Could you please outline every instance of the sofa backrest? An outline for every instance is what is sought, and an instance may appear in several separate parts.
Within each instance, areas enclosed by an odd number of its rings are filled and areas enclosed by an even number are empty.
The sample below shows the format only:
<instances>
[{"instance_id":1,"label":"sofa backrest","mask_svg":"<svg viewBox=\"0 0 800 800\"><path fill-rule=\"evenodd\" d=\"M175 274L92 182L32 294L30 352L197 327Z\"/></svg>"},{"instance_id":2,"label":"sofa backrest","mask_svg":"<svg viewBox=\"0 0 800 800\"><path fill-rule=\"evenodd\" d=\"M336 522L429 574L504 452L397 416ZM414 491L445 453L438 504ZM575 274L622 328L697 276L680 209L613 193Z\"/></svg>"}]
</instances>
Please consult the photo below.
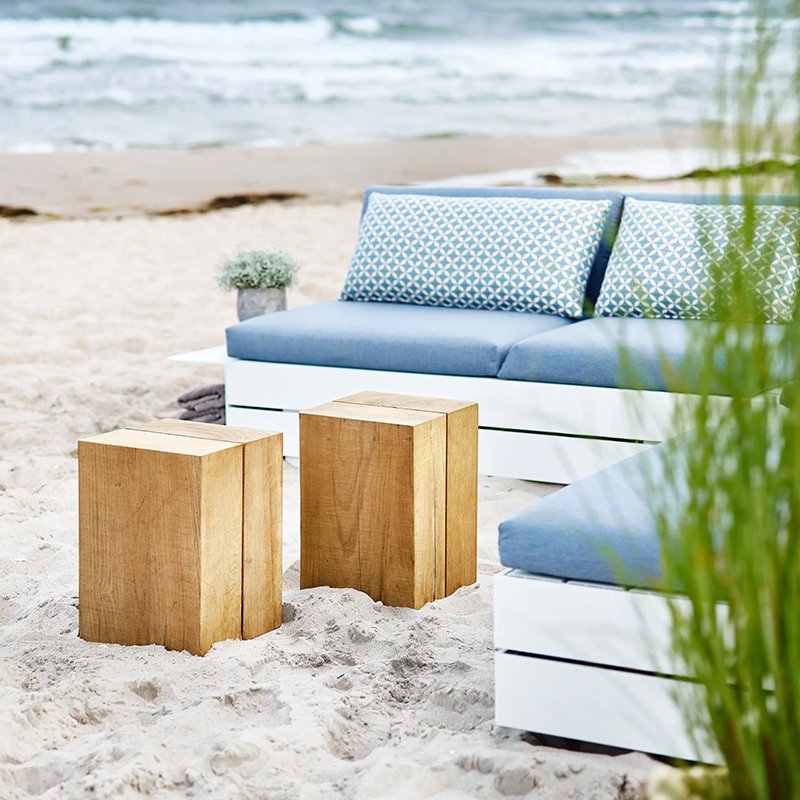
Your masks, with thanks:
<instances>
[{"instance_id":1,"label":"sofa backrest","mask_svg":"<svg viewBox=\"0 0 800 800\"><path fill-rule=\"evenodd\" d=\"M541 187L469 187L376 185L368 188L364 194L361 215L365 214L372 194L424 195L451 198L465 197L476 198L528 198L533 199L606 200L611 202L601 239L596 251L585 289L585 313L591 313L597 302L606 273L627 199L696 205L740 205L743 199L738 196L645 192L634 192L624 195L619 192L603 190ZM756 200L757 204L767 206L800 206L800 198L780 195L763 195Z\"/></svg>"},{"instance_id":2,"label":"sofa backrest","mask_svg":"<svg viewBox=\"0 0 800 800\"><path fill-rule=\"evenodd\" d=\"M772 259L770 270L758 281L758 315L769 322L785 322L791 318L800 269L795 242L800 198L765 194L754 200L758 207L755 241L747 245L733 233L740 230L745 220L744 199L737 195L637 193L625 194L618 233L605 273L595 313L604 316L639 316L688 319L715 319L722 310L719 302L723 288L713 266L725 263L732 252L748 262L755 258L763 268L766 256Z\"/></svg>"},{"instance_id":3,"label":"sofa backrest","mask_svg":"<svg viewBox=\"0 0 800 800\"><path fill-rule=\"evenodd\" d=\"M469 197L551 199L592 200L610 200L611 204L600 243L597 249L586 286L586 310L590 309L595 304L610 255L622 211L623 195L619 192L602 190L538 187L459 187L376 185L365 190L361 213L362 218L368 205L371 194L375 192L382 194L410 194L449 197Z\"/></svg>"}]
</instances>

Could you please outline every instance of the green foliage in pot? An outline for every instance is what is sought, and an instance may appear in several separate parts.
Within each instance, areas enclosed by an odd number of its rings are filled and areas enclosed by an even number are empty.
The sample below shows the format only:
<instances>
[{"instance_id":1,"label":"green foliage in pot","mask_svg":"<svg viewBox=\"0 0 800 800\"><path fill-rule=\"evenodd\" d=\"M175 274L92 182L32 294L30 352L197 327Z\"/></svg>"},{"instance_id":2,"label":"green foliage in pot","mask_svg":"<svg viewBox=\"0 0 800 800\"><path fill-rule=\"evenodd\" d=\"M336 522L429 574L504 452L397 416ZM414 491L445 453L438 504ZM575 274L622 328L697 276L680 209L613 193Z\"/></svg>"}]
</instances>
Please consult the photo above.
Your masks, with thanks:
<instances>
[{"instance_id":1,"label":"green foliage in pot","mask_svg":"<svg viewBox=\"0 0 800 800\"><path fill-rule=\"evenodd\" d=\"M766 229L755 200L766 193L800 197L800 116L791 124L776 121L787 96L800 97L800 36L773 21L768 2L756 2L752 12L757 22L735 73L727 75L722 92L725 123L716 127L719 147L735 145L741 169L735 171L737 183L723 184L722 193L744 206L744 222L729 232L730 246L714 266L718 306L727 322L695 334L685 368L698 378L701 387L698 401L686 403L676 415L675 429L688 431L667 446L666 479L651 483L651 501L658 512L665 586L680 586L690 605L672 604L673 649L703 692L682 703L685 718L698 744L716 747L727 769L711 774L713 786L690 796L723 797L733 800L800 799L800 397L783 407L774 396L753 400L752 395L800 375L800 320L797 315L768 336L765 326L748 324L763 317L759 277L770 272L775 250L757 246L775 232ZM783 89L776 86L772 60L782 36L792 36L793 72ZM744 169L764 153L795 165L778 175ZM795 258L800 259L800 224L788 218ZM800 17L800 2L791 0L795 18ZM670 499L681 496L679 514Z\"/></svg>"},{"instance_id":2,"label":"green foliage in pot","mask_svg":"<svg viewBox=\"0 0 800 800\"><path fill-rule=\"evenodd\" d=\"M225 260L218 271L216 278L219 286L225 289L282 289L292 285L298 270L298 263L284 251L241 250L234 256Z\"/></svg>"}]
</instances>

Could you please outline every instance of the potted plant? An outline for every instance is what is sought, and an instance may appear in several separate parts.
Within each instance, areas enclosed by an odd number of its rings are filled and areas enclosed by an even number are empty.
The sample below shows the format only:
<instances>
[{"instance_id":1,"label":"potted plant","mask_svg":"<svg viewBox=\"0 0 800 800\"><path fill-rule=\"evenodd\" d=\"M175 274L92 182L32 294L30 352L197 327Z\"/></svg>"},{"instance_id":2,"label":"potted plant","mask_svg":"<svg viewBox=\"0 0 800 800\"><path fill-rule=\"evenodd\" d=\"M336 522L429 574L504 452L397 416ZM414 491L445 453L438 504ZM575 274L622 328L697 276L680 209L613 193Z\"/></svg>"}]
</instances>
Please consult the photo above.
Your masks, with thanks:
<instances>
[{"instance_id":1,"label":"potted plant","mask_svg":"<svg viewBox=\"0 0 800 800\"><path fill-rule=\"evenodd\" d=\"M238 289L237 314L240 321L256 316L286 309L286 289L293 283L298 267L296 261L283 251L241 250L234 256L225 260L218 271L217 282L224 289Z\"/></svg>"}]
</instances>

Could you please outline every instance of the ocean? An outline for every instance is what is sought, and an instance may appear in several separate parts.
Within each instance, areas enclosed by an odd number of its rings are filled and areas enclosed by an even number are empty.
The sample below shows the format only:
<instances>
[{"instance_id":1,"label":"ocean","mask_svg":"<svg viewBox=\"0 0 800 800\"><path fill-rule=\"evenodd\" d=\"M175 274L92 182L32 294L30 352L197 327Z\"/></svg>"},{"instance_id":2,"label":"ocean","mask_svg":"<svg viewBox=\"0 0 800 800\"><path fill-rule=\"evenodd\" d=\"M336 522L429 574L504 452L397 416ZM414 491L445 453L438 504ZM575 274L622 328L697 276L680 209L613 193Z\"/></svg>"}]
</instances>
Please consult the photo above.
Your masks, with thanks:
<instances>
[{"instance_id":1,"label":"ocean","mask_svg":"<svg viewBox=\"0 0 800 800\"><path fill-rule=\"evenodd\" d=\"M697 126L715 111L714 92L723 51L749 23L747 0L299 0L240 0L234 3L205 0L1 0L0 5L0 150L22 152L65 150L376 141L416 137L561 135ZM791 64L787 53L777 55L773 70L789 71Z\"/></svg>"}]
</instances>

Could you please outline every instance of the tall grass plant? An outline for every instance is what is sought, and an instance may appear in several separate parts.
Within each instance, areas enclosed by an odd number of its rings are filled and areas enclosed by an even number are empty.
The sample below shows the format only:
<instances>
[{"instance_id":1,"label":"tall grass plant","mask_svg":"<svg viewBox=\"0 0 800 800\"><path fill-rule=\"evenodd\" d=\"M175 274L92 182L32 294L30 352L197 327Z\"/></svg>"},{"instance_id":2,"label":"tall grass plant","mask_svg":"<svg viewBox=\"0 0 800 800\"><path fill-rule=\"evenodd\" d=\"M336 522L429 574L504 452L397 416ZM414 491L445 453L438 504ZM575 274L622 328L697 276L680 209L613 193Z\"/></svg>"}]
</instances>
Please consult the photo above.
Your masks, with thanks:
<instances>
[{"instance_id":1,"label":"tall grass plant","mask_svg":"<svg viewBox=\"0 0 800 800\"><path fill-rule=\"evenodd\" d=\"M759 207L766 194L800 198L800 126L796 110L800 87L800 2L781 3L781 12L789 8L793 23L770 2L754 2L751 29L742 32L742 45L730 50L719 91L720 121L709 130L719 150L735 146L740 168L724 173L718 186L725 202L743 207L742 217L730 230L726 251L712 265L714 300L720 325L705 326L693 341L686 368L699 379L699 396L681 407L675 428L689 431L669 444L665 485L652 487L654 504L660 497L681 495L686 499L680 513L658 514L665 585L679 586L691 602L690 614L676 604L672 609L673 647L702 688L705 702L684 707L685 718L699 743L717 748L727 770L714 774L705 795L739 800L800 799L800 396L781 406L774 391L763 397L764 387L779 387L800 374L800 321L798 314L767 336L763 290L779 246L777 230L790 231L794 258L800 262L800 215L789 210L777 225L766 220ZM777 49L788 45L794 59L792 76L777 86L772 68ZM766 159L790 165L787 169L759 171L747 168L755 161ZM795 124L785 123L786 109L794 105ZM730 401L721 403L715 394L730 395Z\"/></svg>"}]
</instances>

